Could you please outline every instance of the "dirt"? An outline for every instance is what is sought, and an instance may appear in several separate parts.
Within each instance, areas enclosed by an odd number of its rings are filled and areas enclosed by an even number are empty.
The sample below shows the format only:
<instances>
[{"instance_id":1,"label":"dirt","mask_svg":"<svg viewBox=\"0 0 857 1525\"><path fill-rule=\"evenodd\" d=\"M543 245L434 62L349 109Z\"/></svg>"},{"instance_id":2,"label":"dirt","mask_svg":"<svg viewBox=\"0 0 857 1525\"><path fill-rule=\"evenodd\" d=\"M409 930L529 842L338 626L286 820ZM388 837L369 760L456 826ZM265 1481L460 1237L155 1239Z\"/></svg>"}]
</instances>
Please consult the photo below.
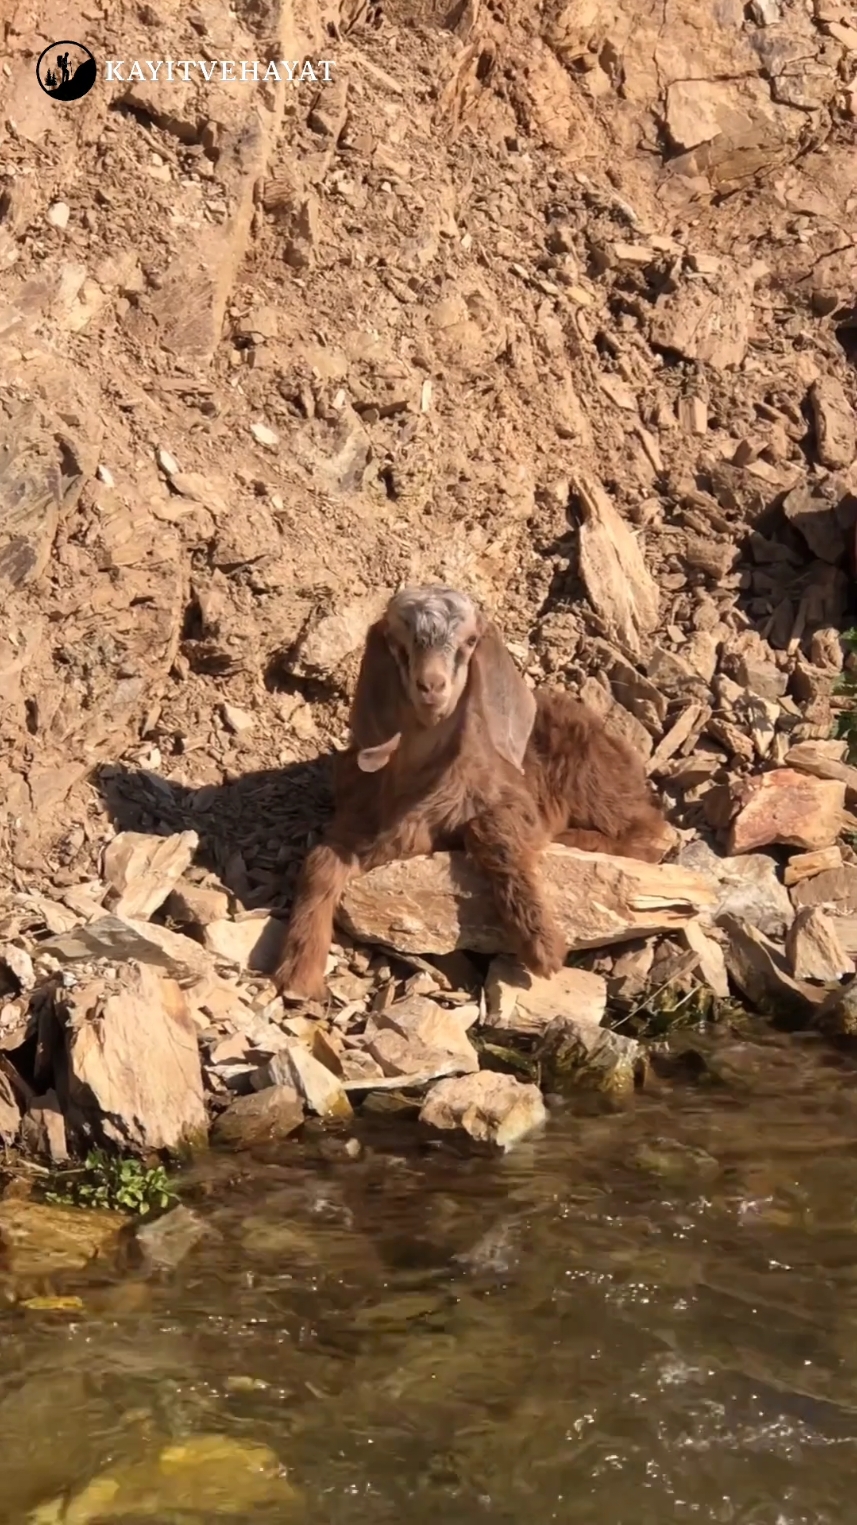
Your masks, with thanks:
<instances>
[{"instance_id":1,"label":"dirt","mask_svg":"<svg viewBox=\"0 0 857 1525\"><path fill-rule=\"evenodd\" d=\"M326 778L313 761L341 741L366 619L398 581L444 579L475 592L498 619L522 668L594 699L648 753L680 829L693 832L718 771L745 773L783 760L790 745L830 736L852 597L857 333L855 287L857 12L835 0L555 4L502 0L319 7L311 0L174 7L165 0L66 7L30 0L7 9L0 156L0 872L7 931L38 928L22 892L61 896L95 878L103 848L117 829L200 832L203 862L245 906L286 906L295 869L326 808ZM329 85L109 83L103 74L81 102L53 102L37 88L34 61L52 39L73 36L103 59L334 59ZM613 625L609 564L578 554L584 507L575 484L596 480L631 533L618 569L644 561L656 588L656 619Z\"/></svg>"}]
</instances>

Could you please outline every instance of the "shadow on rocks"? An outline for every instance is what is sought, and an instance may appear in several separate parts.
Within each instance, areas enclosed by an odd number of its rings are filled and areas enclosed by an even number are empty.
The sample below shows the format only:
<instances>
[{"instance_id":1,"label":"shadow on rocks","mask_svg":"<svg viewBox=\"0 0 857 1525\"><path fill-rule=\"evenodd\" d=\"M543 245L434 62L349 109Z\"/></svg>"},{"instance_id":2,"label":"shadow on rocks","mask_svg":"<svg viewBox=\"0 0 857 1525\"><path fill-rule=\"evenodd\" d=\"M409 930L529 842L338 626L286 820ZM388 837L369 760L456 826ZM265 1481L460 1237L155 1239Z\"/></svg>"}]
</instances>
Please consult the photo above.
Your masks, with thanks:
<instances>
[{"instance_id":1,"label":"shadow on rocks","mask_svg":"<svg viewBox=\"0 0 857 1525\"><path fill-rule=\"evenodd\" d=\"M227 784L195 788L178 784L150 771L109 763L96 770L92 779L115 830L164 835L193 829L200 838L193 865L214 874L244 909L288 910L295 880L307 850L324 827L332 811L331 776L332 753L311 761L251 772Z\"/></svg>"}]
</instances>

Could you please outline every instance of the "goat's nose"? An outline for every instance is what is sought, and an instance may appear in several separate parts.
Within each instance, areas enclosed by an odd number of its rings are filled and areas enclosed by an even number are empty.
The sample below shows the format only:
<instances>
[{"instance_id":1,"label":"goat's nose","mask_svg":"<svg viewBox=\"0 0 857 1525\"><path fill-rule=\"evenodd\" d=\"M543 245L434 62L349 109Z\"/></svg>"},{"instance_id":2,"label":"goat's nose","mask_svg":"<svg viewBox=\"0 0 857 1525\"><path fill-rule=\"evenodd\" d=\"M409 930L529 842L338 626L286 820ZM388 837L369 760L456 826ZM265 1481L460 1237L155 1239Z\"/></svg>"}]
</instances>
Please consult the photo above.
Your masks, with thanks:
<instances>
[{"instance_id":1,"label":"goat's nose","mask_svg":"<svg viewBox=\"0 0 857 1525\"><path fill-rule=\"evenodd\" d=\"M445 697L445 683L443 679L439 679L417 680L416 686L421 697L425 702L431 705L439 705Z\"/></svg>"}]
</instances>

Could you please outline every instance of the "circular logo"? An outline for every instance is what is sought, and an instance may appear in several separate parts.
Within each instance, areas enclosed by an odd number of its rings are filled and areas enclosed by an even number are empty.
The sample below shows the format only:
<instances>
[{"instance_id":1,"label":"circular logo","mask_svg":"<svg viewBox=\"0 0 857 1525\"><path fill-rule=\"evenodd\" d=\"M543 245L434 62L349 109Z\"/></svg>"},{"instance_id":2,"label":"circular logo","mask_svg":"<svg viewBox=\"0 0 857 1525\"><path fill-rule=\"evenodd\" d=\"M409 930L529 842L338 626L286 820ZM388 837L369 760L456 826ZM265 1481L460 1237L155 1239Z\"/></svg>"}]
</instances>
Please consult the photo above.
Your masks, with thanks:
<instances>
[{"instance_id":1,"label":"circular logo","mask_svg":"<svg viewBox=\"0 0 857 1525\"><path fill-rule=\"evenodd\" d=\"M94 56L84 45L73 41L52 42L41 54L36 65L37 80L43 91L57 101L69 102L81 99L92 89L97 77L97 66Z\"/></svg>"}]
</instances>

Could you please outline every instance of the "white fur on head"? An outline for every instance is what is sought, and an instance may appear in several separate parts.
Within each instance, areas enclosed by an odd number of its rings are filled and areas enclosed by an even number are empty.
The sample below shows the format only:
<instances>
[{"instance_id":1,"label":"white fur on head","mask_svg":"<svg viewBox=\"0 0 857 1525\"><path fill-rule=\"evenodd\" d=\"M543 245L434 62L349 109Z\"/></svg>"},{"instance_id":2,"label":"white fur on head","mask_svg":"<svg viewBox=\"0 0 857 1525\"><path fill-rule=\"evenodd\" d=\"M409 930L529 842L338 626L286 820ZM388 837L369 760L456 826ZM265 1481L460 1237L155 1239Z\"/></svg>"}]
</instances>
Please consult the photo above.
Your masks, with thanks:
<instances>
[{"instance_id":1,"label":"white fur on head","mask_svg":"<svg viewBox=\"0 0 857 1525\"><path fill-rule=\"evenodd\" d=\"M412 651L422 651L451 649L459 634L469 634L478 628L478 609L469 595L446 585L406 586L391 599L386 611L386 618L395 636Z\"/></svg>"},{"instance_id":2,"label":"white fur on head","mask_svg":"<svg viewBox=\"0 0 857 1525\"><path fill-rule=\"evenodd\" d=\"M453 712L466 686L470 658L482 632L483 622L478 607L469 595L447 585L405 586L390 600L385 613L389 644L413 709L422 724L433 726Z\"/></svg>"}]
</instances>

